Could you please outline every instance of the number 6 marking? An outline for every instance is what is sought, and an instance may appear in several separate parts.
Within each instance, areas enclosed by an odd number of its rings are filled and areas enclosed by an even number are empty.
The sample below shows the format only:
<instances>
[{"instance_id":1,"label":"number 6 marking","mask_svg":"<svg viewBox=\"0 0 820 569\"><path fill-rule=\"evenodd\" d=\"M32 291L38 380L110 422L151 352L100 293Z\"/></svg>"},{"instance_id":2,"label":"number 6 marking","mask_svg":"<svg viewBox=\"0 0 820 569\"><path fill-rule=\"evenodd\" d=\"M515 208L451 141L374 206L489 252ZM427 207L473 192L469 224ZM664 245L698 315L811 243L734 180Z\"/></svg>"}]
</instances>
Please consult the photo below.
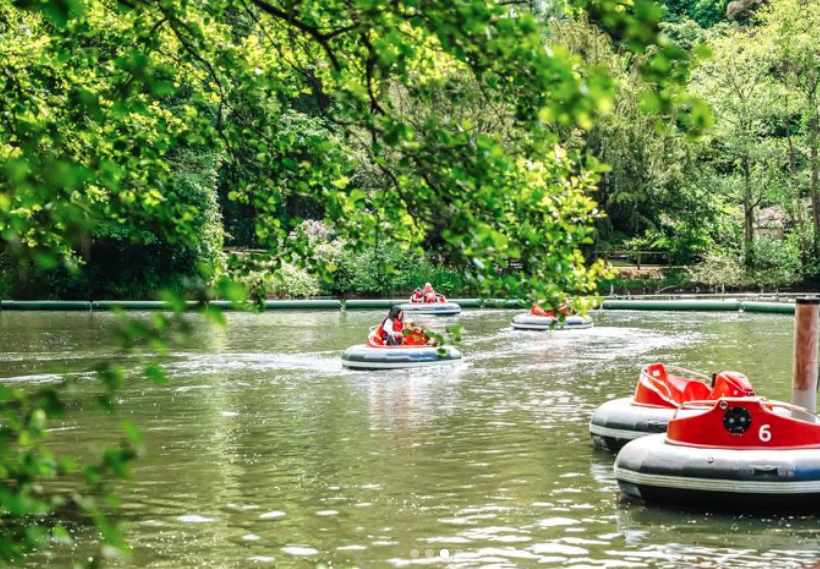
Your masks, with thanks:
<instances>
[{"instance_id":1,"label":"number 6 marking","mask_svg":"<svg viewBox=\"0 0 820 569\"><path fill-rule=\"evenodd\" d=\"M770 430L770 424L765 424L760 427L758 435L759 435L759 439L763 442L768 442L772 439L772 434Z\"/></svg>"}]
</instances>

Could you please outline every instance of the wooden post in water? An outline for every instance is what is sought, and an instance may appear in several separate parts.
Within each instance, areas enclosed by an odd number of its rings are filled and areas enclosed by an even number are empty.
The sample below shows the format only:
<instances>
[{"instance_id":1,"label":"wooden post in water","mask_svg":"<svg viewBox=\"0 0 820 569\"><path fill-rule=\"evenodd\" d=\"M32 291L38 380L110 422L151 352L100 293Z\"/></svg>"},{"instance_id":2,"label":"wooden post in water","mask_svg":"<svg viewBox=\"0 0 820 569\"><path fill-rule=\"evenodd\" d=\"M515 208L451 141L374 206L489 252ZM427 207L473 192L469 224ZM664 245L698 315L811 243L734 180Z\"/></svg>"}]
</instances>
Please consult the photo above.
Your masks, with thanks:
<instances>
[{"instance_id":1,"label":"wooden post in water","mask_svg":"<svg viewBox=\"0 0 820 569\"><path fill-rule=\"evenodd\" d=\"M820 298L813 297L796 298L795 314L794 357L792 395L791 400L793 404L804 408L812 413L816 413L817 399L818 373L818 329L820 325Z\"/></svg>"}]
</instances>

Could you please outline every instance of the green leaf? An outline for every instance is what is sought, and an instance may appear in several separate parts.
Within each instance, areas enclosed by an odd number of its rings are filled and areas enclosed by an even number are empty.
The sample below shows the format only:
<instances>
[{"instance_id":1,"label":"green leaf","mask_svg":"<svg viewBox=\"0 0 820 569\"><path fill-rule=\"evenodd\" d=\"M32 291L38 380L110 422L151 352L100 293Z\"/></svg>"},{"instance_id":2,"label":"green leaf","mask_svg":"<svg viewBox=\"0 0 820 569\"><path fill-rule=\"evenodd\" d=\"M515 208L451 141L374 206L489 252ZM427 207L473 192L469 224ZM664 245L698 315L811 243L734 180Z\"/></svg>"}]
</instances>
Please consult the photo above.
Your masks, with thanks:
<instances>
[{"instance_id":1,"label":"green leaf","mask_svg":"<svg viewBox=\"0 0 820 569\"><path fill-rule=\"evenodd\" d=\"M143 372L152 382L158 385L163 385L167 384L167 377L164 371L160 365L156 363L151 363L144 367Z\"/></svg>"}]
</instances>

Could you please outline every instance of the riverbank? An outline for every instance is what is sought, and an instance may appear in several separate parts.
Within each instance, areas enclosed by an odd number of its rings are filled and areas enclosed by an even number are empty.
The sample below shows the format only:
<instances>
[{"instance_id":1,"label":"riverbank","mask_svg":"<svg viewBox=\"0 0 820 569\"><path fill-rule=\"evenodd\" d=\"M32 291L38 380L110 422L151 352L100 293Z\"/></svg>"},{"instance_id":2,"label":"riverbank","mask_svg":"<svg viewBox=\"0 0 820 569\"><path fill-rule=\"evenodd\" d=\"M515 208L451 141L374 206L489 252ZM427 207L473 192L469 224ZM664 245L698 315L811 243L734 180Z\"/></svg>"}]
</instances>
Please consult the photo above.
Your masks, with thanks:
<instances>
[{"instance_id":1,"label":"riverbank","mask_svg":"<svg viewBox=\"0 0 820 569\"><path fill-rule=\"evenodd\" d=\"M805 277L798 280L792 279L779 279L764 275L743 273L742 268L738 268L733 275L722 274L716 268L714 272L705 266L673 267L645 266L641 267L614 267L616 274L611 279L602 279L597 282L597 288L600 293L612 296L618 295L673 294L677 295L694 294L756 294L801 293L820 289L820 281L815 277Z\"/></svg>"}]
</instances>

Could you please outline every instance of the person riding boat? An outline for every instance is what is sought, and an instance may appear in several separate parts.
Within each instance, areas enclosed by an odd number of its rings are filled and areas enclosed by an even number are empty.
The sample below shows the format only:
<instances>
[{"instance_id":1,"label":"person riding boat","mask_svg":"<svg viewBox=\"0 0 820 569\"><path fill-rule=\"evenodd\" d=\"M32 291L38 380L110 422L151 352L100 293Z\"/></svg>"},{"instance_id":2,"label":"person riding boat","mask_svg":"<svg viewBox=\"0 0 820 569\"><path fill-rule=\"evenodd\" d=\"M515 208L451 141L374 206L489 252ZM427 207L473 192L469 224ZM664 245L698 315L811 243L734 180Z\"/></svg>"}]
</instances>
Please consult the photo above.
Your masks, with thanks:
<instances>
[{"instance_id":1,"label":"person riding boat","mask_svg":"<svg viewBox=\"0 0 820 569\"><path fill-rule=\"evenodd\" d=\"M383 345L394 346L401 345L404 338L403 330L404 328L404 312L398 305L394 305L390 310L388 314L377 329L375 333L375 339Z\"/></svg>"},{"instance_id":2,"label":"person riding boat","mask_svg":"<svg viewBox=\"0 0 820 569\"><path fill-rule=\"evenodd\" d=\"M542 308L538 303L534 303L531 308L531 314L536 316L549 317L555 317L555 312L551 310L547 311ZM559 310L564 316L568 315L566 305L562 305Z\"/></svg>"},{"instance_id":3,"label":"person riding boat","mask_svg":"<svg viewBox=\"0 0 820 569\"><path fill-rule=\"evenodd\" d=\"M424 297L423 292L421 288L416 288L413 292L410 298L410 302L413 303L420 303L424 301Z\"/></svg>"},{"instance_id":4,"label":"person riding boat","mask_svg":"<svg viewBox=\"0 0 820 569\"><path fill-rule=\"evenodd\" d=\"M423 302L428 303L446 302L446 298L441 294L437 293L432 287L431 283L427 282L422 290Z\"/></svg>"},{"instance_id":5,"label":"person riding boat","mask_svg":"<svg viewBox=\"0 0 820 569\"><path fill-rule=\"evenodd\" d=\"M424 302L429 303L436 303L436 294L430 282L424 284L423 293Z\"/></svg>"}]
</instances>

